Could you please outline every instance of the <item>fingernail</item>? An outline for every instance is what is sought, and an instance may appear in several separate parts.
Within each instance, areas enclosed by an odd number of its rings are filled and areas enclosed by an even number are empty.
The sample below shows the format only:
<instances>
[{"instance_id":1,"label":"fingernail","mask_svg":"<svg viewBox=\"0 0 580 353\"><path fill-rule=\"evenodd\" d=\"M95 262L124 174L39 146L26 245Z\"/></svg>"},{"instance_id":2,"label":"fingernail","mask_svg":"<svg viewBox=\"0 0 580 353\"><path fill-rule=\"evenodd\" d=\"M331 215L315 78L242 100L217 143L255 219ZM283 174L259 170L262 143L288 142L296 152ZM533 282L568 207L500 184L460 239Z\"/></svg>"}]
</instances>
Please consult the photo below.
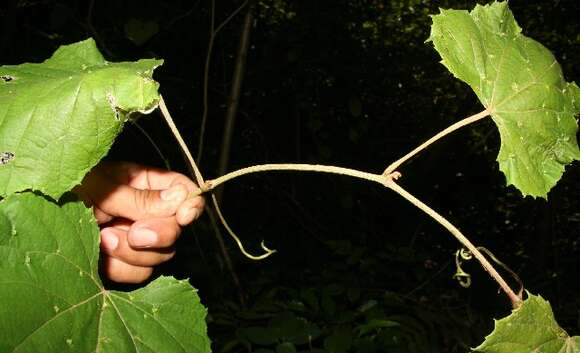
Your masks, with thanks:
<instances>
[{"instance_id":1,"label":"fingernail","mask_svg":"<svg viewBox=\"0 0 580 353\"><path fill-rule=\"evenodd\" d=\"M138 228L133 231L131 237L131 245L138 247L150 247L154 246L157 242L158 237L155 232L149 229L145 228Z\"/></svg>"},{"instance_id":2,"label":"fingernail","mask_svg":"<svg viewBox=\"0 0 580 353\"><path fill-rule=\"evenodd\" d=\"M186 196L186 191L184 187L180 184L178 184L168 189L161 191L160 195L161 199L165 200L166 201L181 201L185 200Z\"/></svg>"},{"instance_id":3,"label":"fingernail","mask_svg":"<svg viewBox=\"0 0 580 353\"><path fill-rule=\"evenodd\" d=\"M112 251L116 249L120 240L118 238L112 231L105 229L101 231L101 247L106 250L108 251Z\"/></svg>"}]
</instances>

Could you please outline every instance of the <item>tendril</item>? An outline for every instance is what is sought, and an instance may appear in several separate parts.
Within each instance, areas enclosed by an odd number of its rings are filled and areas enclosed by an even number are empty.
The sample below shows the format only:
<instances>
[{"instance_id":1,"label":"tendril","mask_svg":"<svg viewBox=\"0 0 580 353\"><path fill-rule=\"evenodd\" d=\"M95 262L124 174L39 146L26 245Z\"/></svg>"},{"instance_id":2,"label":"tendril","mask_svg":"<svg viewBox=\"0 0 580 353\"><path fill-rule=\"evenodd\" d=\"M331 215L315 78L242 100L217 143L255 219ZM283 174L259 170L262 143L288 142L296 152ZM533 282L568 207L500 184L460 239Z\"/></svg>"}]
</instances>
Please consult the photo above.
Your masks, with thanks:
<instances>
[{"instance_id":1,"label":"tendril","mask_svg":"<svg viewBox=\"0 0 580 353\"><path fill-rule=\"evenodd\" d=\"M214 194L212 194L212 200L218 216L225 228L228 233L234 240L238 246L243 255L250 259L257 261L264 259L276 252L276 250L269 249L264 243L264 241L261 242L261 247L265 252L264 254L257 256L251 254L246 251L241 241L237 235L233 231L228 224L222 214L216 198Z\"/></svg>"},{"instance_id":2,"label":"tendril","mask_svg":"<svg viewBox=\"0 0 580 353\"><path fill-rule=\"evenodd\" d=\"M473 256L471 252L464 248L460 248L462 249L457 250L455 254L456 272L452 277L457 280L460 286L464 288L469 288L471 284L471 275L467 273L461 268L461 264L465 261L471 260Z\"/></svg>"}]
</instances>

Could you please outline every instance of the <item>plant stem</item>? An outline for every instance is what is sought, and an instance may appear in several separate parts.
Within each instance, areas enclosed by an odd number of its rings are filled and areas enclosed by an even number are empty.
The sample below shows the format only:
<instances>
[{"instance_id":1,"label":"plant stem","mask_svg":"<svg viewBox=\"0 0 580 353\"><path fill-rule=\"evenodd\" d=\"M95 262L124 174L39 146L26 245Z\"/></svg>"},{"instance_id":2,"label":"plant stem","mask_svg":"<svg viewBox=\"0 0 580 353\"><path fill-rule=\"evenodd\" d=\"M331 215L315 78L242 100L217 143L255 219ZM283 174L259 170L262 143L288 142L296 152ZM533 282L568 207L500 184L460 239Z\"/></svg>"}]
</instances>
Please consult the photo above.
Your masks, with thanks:
<instances>
[{"instance_id":1,"label":"plant stem","mask_svg":"<svg viewBox=\"0 0 580 353\"><path fill-rule=\"evenodd\" d=\"M483 267L500 286L502 290L506 293L510 300L513 308L517 308L521 304L522 300L509 286L493 266L473 244L457 228L446 219L421 201L415 197L393 181L384 186L386 186L399 194L443 226L462 244L466 247L481 264Z\"/></svg>"},{"instance_id":2,"label":"plant stem","mask_svg":"<svg viewBox=\"0 0 580 353\"><path fill-rule=\"evenodd\" d=\"M182 150L185 154L195 175L196 181L201 188L205 182L202 175L193 158L187 146L175 124L165 104L163 97L160 95L159 103L159 107L162 113L162 115L180 146Z\"/></svg>"},{"instance_id":3,"label":"plant stem","mask_svg":"<svg viewBox=\"0 0 580 353\"><path fill-rule=\"evenodd\" d=\"M462 244L469 250L491 276L500 286L509 298L513 308L517 308L523 300L509 286L493 266L473 244L452 224L442 216L394 182L401 174L395 171L387 173L391 169L395 169L402 163L436 140L461 127L490 115L487 110L462 120L439 133L387 168L383 174L376 174L348 168L334 166L305 164L264 164L244 168L228 173L215 179L204 182L200 172L178 130L172 120L162 97L160 96L159 106L165 119L187 157L195 173L200 189L190 197L194 197L211 190L232 179L248 174L271 171L288 171L317 172L344 175L375 182L387 187L399 194L443 226Z\"/></svg>"},{"instance_id":4,"label":"plant stem","mask_svg":"<svg viewBox=\"0 0 580 353\"><path fill-rule=\"evenodd\" d=\"M231 172L212 180L208 180L203 188L197 194L191 195L194 196L213 189L222 184L232 179L248 174L272 171L289 171L316 172L336 174L344 175L376 182L383 185L388 181L387 177L383 175L370 173L353 169L334 166L306 164L264 164L244 168Z\"/></svg>"},{"instance_id":5,"label":"plant stem","mask_svg":"<svg viewBox=\"0 0 580 353\"><path fill-rule=\"evenodd\" d=\"M211 58L215 37L215 0L211 0L210 25L210 34L206 56L204 71L203 92L203 110L201 122L200 127L200 133L198 143L197 155L197 159L201 164L201 160L203 153L203 144L205 135L205 131L207 122L208 108L208 87L210 66L211 62Z\"/></svg>"},{"instance_id":6,"label":"plant stem","mask_svg":"<svg viewBox=\"0 0 580 353\"><path fill-rule=\"evenodd\" d=\"M461 232L461 231L442 216L394 182L398 175L397 171L389 175L381 174L374 174L353 169L333 166L305 164L265 164L245 168L234 171L212 180L207 181L204 188L207 191L211 190L224 183L235 178L248 174L271 171L287 171L318 172L344 175L375 182L380 184L396 192L439 223L445 228L463 245L470 251L483 267L500 286L510 300L514 308L518 307L522 300L509 286L493 266L473 244Z\"/></svg>"},{"instance_id":7,"label":"plant stem","mask_svg":"<svg viewBox=\"0 0 580 353\"><path fill-rule=\"evenodd\" d=\"M222 144L219 159L217 175L222 175L226 173L230 159L231 145L234 133L234 128L238 110L244 74L246 70L246 60L249 47L251 30L253 21L253 7L249 6L243 19L235 65L230 91L224 123L222 139ZM223 203L224 188L220 188L216 193L216 203Z\"/></svg>"},{"instance_id":8,"label":"plant stem","mask_svg":"<svg viewBox=\"0 0 580 353\"><path fill-rule=\"evenodd\" d=\"M486 110L463 119L446 128L435 135L417 147L407 154L396 161L392 163L387 167L383 173L384 175L388 175L395 171L400 165L420 152L436 141L460 128L475 122L486 117L490 115L490 113L486 108Z\"/></svg>"}]
</instances>

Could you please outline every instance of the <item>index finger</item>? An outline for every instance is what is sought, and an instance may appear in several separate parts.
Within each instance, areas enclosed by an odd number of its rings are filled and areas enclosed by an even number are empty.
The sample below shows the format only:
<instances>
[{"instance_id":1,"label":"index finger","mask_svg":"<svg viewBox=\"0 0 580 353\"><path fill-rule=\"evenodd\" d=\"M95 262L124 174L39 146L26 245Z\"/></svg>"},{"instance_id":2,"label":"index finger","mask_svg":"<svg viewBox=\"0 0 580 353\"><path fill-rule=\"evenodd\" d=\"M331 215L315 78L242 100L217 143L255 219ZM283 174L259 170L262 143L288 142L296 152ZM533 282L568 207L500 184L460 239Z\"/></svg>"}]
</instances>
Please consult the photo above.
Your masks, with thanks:
<instances>
[{"instance_id":1,"label":"index finger","mask_svg":"<svg viewBox=\"0 0 580 353\"><path fill-rule=\"evenodd\" d=\"M199 189L197 185L188 177L180 173L153 167L145 166L130 162L109 162L103 164L100 168L110 177L117 182L121 184L125 184L134 188L143 190L147 189L164 190L178 184L183 184L190 193Z\"/></svg>"}]
</instances>

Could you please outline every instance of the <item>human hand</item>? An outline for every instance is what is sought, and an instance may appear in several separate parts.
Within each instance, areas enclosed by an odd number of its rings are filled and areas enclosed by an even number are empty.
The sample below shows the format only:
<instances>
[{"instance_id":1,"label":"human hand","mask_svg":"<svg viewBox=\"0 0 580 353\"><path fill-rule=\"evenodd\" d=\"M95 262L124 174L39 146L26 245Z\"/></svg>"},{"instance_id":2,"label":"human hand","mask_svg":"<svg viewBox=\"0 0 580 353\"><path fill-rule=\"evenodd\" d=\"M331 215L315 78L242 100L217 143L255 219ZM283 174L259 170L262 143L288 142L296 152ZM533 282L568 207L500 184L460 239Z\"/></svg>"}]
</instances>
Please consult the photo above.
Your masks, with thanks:
<instances>
[{"instance_id":1,"label":"human hand","mask_svg":"<svg viewBox=\"0 0 580 353\"><path fill-rule=\"evenodd\" d=\"M101 229L101 271L112 281L126 283L142 283L152 274L153 267L172 258L175 253L173 245L181 233L181 227L191 223L201 215L205 203L201 196L186 200L188 194L198 189L197 185L186 176L178 173L126 162L101 163L86 175L82 183L73 190L88 205L93 207L94 214Z\"/></svg>"}]
</instances>

